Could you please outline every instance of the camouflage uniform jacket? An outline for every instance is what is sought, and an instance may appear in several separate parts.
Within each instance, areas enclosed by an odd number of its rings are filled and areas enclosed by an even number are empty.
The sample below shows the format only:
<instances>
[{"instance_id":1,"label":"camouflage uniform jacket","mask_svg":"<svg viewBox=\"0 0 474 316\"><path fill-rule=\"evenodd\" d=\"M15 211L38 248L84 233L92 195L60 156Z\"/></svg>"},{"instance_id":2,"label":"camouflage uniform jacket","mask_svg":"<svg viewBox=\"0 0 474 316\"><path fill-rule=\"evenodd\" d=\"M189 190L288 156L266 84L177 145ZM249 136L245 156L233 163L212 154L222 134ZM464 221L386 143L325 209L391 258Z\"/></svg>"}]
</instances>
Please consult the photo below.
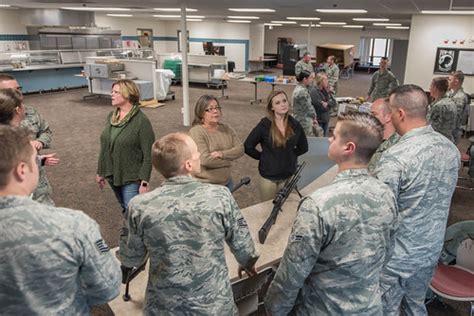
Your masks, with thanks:
<instances>
[{"instance_id":1,"label":"camouflage uniform jacket","mask_svg":"<svg viewBox=\"0 0 474 316\"><path fill-rule=\"evenodd\" d=\"M452 90L448 92L448 97L452 99L456 105L457 111L457 117L455 133L453 136L457 144L461 131L461 127L465 122L466 119L468 115L468 113L466 113L468 109L468 99L466 94L463 90L462 88L461 88L456 91Z\"/></svg>"},{"instance_id":2,"label":"camouflage uniform jacket","mask_svg":"<svg viewBox=\"0 0 474 316\"><path fill-rule=\"evenodd\" d=\"M380 272L393 246L393 233L396 226L397 214L396 200L389 187L369 175L367 169L349 169L339 173L332 184L316 191L301 201L289 240L278 270L266 296L265 305L272 315L286 315L292 311L297 315L380 315L382 310L380 294L378 294Z\"/></svg>"},{"instance_id":3,"label":"camouflage uniform jacket","mask_svg":"<svg viewBox=\"0 0 474 316\"><path fill-rule=\"evenodd\" d=\"M203 183L189 176L176 176L167 180L158 188L151 192L134 197L129 204L127 219L130 230L126 249L120 249L122 264L129 267L141 265L148 253L150 260L150 269L144 311L144 315L228 315L237 314L237 309L234 303L224 252L224 246L226 242L239 264L248 269L253 267L258 257L245 220L228 189L223 186Z\"/></svg>"},{"instance_id":4,"label":"camouflage uniform jacket","mask_svg":"<svg viewBox=\"0 0 474 316\"><path fill-rule=\"evenodd\" d=\"M377 148L376 152L373 155L369 163L368 167L368 171L372 174L382 155L386 150L395 144L399 140L400 136L400 135L395 132L389 137L389 138L383 141L381 145Z\"/></svg>"},{"instance_id":5,"label":"camouflage uniform jacket","mask_svg":"<svg viewBox=\"0 0 474 316\"><path fill-rule=\"evenodd\" d=\"M335 94L337 91L337 85L339 78L339 68L337 64L335 64L333 65L328 67L327 71L328 83L329 85L333 90Z\"/></svg>"},{"instance_id":6,"label":"camouflage uniform jacket","mask_svg":"<svg viewBox=\"0 0 474 316\"><path fill-rule=\"evenodd\" d=\"M119 265L100 235L99 227L96 222L82 212L68 209L48 206L32 201L29 197L11 196L0 197L0 298L2 315L90 315L90 306L108 302L117 296L120 290L121 274Z\"/></svg>"},{"instance_id":7,"label":"camouflage uniform jacket","mask_svg":"<svg viewBox=\"0 0 474 316\"><path fill-rule=\"evenodd\" d=\"M395 244L394 253L384 269L396 274L404 278L410 277L415 269L427 268L436 264L443 245L443 240L452 196L456 185L460 161L459 151L453 143L434 131L431 125L414 129L403 135L396 144L384 152L374 172L376 176L390 187L396 196L399 210L399 227L395 234Z\"/></svg>"},{"instance_id":8,"label":"camouflage uniform jacket","mask_svg":"<svg viewBox=\"0 0 474 316\"><path fill-rule=\"evenodd\" d=\"M314 68L312 64L310 63L306 63L303 59L299 61L298 61L295 66L295 75L297 76L304 70L305 70L310 73L312 73L314 72Z\"/></svg>"},{"instance_id":9,"label":"camouflage uniform jacket","mask_svg":"<svg viewBox=\"0 0 474 316\"><path fill-rule=\"evenodd\" d=\"M37 140L43 143L43 149L50 148L52 133L47 122L42 118L38 111L34 108L29 106L25 106L25 116L20 125L27 128L31 131L34 140ZM37 187L33 193L33 199L38 202L48 205L54 206L54 202L52 198L52 190L47 177L45 167L39 164L39 181Z\"/></svg>"},{"instance_id":10,"label":"camouflage uniform jacket","mask_svg":"<svg viewBox=\"0 0 474 316\"><path fill-rule=\"evenodd\" d=\"M427 119L435 131L439 132L451 141L454 142L453 136L456 126L457 116L457 112L456 105L453 100L446 96L443 97L435 101L430 104L428 112Z\"/></svg>"},{"instance_id":11,"label":"camouflage uniform jacket","mask_svg":"<svg viewBox=\"0 0 474 316\"><path fill-rule=\"evenodd\" d=\"M305 132L306 136L314 136L312 128L313 128L313 121L316 117L316 112L313 106L310 94L307 87L300 83L298 83L293 92L292 98L293 102L293 117L300 123L303 128Z\"/></svg>"},{"instance_id":12,"label":"camouflage uniform jacket","mask_svg":"<svg viewBox=\"0 0 474 316\"><path fill-rule=\"evenodd\" d=\"M398 86L398 81L395 76L390 70L386 70L382 72L379 70L374 73L372 78L370 87L368 93L372 101L374 101L380 98L384 98L388 96L391 90L392 90Z\"/></svg>"}]
</instances>

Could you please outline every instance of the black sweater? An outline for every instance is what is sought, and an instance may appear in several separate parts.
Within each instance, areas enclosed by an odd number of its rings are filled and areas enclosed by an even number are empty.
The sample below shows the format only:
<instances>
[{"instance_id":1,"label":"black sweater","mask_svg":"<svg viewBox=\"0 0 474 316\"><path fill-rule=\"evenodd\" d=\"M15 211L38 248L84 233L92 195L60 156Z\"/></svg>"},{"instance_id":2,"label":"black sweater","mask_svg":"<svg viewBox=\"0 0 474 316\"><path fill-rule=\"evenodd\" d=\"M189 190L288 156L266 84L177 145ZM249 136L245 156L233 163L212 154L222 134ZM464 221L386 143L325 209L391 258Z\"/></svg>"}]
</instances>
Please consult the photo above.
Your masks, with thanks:
<instances>
[{"instance_id":1,"label":"black sweater","mask_svg":"<svg viewBox=\"0 0 474 316\"><path fill-rule=\"evenodd\" d=\"M297 157L308 151L308 143L302 126L290 115L287 123L293 128L294 133L288 140L285 146L281 147L273 147L271 137L271 121L267 118L263 118L248 136L244 144L246 154L259 161L259 171L261 176L272 181L287 179L296 171ZM263 151L258 151L255 147L260 144Z\"/></svg>"}]
</instances>

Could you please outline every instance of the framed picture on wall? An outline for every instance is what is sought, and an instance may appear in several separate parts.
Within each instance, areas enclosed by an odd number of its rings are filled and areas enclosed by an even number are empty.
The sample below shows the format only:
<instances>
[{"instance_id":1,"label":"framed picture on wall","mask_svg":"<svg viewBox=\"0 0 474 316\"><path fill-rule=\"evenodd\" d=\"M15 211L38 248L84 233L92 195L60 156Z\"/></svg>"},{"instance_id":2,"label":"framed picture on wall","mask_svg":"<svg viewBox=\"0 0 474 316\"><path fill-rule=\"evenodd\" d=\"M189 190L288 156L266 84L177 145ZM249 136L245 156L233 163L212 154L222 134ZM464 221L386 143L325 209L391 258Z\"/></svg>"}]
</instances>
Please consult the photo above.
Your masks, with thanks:
<instances>
[{"instance_id":1,"label":"framed picture on wall","mask_svg":"<svg viewBox=\"0 0 474 316\"><path fill-rule=\"evenodd\" d=\"M449 48L438 48L437 50L435 62L434 73L439 74L448 74L456 70L458 57L458 50Z\"/></svg>"}]
</instances>

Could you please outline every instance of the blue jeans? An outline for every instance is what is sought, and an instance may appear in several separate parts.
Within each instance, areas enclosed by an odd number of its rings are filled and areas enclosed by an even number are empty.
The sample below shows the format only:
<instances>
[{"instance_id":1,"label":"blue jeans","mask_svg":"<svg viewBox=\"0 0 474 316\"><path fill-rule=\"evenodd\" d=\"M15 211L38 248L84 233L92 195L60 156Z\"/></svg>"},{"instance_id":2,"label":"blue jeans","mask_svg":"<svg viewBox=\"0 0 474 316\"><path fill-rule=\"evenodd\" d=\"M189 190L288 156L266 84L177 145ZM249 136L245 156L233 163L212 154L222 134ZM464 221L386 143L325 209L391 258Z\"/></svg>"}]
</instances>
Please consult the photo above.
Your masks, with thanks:
<instances>
[{"instance_id":1,"label":"blue jeans","mask_svg":"<svg viewBox=\"0 0 474 316\"><path fill-rule=\"evenodd\" d=\"M126 209L127 209L129 201L134 197L139 194L139 191L140 183L138 182L131 183L120 186L116 186L109 182L109 184L111 187L119 203L123 210L124 213Z\"/></svg>"},{"instance_id":2,"label":"blue jeans","mask_svg":"<svg viewBox=\"0 0 474 316\"><path fill-rule=\"evenodd\" d=\"M229 190L231 192L233 191L233 187L234 187L232 178L230 178L230 179L225 185Z\"/></svg>"},{"instance_id":3,"label":"blue jeans","mask_svg":"<svg viewBox=\"0 0 474 316\"><path fill-rule=\"evenodd\" d=\"M329 122L320 122L319 124L322 129L323 129L324 133L324 137L328 137L329 126Z\"/></svg>"}]
</instances>

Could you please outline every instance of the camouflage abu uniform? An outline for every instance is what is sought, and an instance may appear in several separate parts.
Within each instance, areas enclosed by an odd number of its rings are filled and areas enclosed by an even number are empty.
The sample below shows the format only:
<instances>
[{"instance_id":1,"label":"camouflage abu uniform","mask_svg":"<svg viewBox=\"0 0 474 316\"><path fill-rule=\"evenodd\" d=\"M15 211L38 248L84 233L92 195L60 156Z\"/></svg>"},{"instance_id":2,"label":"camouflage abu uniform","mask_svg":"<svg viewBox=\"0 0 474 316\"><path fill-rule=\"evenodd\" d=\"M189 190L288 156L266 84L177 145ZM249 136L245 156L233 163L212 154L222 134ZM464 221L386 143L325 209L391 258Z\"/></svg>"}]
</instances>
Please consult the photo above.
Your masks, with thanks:
<instances>
[{"instance_id":1,"label":"camouflage abu uniform","mask_svg":"<svg viewBox=\"0 0 474 316\"><path fill-rule=\"evenodd\" d=\"M120 292L121 273L118 261L113 257L101 236L96 222L82 212L68 209L49 206L33 201L29 197L11 196L0 197L0 298L2 315L89 315L91 306L105 303L116 297Z\"/></svg>"},{"instance_id":2,"label":"camouflage abu uniform","mask_svg":"<svg viewBox=\"0 0 474 316\"><path fill-rule=\"evenodd\" d=\"M44 149L50 148L52 133L47 122L44 120L35 108L29 106L25 106L25 116L20 125L29 129L32 133L33 139L41 142ZM46 173L45 166L39 165L39 180L37 188L33 193L33 199L41 203L54 206L54 202L52 198L52 191Z\"/></svg>"},{"instance_id":3,"label":"camouflage abu uniform","mask_svg":"<svg viewBox=\"0 0 474 316\"><path fill-rule=\"evenodd\" d=\"M306 63L303 59L299 61L298 61L295 66L295 75L297 76L304 70L308 71L306 72L312 73L314 72L314 68L312 64L310 63Z\"/></svg>"},{"instance_id":4,"label":"camouflage abu uniform","mask_svg":"<svg viewBox=\"0 0 474 316\"><path fill-rule=\"evenodd\" d=\"M395 132L389 137L389 138L383 141L381 145L377 148L376 152L373 155L368 165L368 172L372 174L376 167L383 153L384 152L398 141L400 137L400 135Z\"/></svg>"},{"instance_id":5,"label":"camouflage abu uniform","mask_svg":"<svg viewBox=\"0 0 474 316\"><path fill-rule=\"evenodd\" d=\"M298 83L295 88L293 92L292 98L293 108L293 117L300 123L304 130L306 136L314 136L313 129L313 123L316 118L316 113L314 108L312 104L311 97L307 87L300 83Z\"/></svg>"},{"instance_id":6,"label":"camouflage abu uniform","mask_svg":"<svg viewBox=\"0 0 474 316\"><path fill-rule=\"evenodd\" d=\"M335 64L333 65L328 67L327 72L328 81L329 87L331 87L333 91L333 94L336 95L337 93L337 89L339 77L339 68L337 64Z\"/></svg>"},{"instance_id":7,"label":"camouflage abu uniform","mask_svg":"<svg viewBox=\"0 0 474 316\"><path fill-rule=\"evenodd\" d=\"M456 105L457 111L457 116L456 127L453 134L454 142L457 144L462 133L461 126L463 125L464 121L468 114L466 113L468 104L468 98L465 92L461 88L456 91L452 90L448 92L448 97L452 99Z\"/></svg>"},{"instance_id":8,"label":"camouflage abu uniform","mask_svg":"<svg viewBox=\"0 0 474 316\"><path fill-rule=\"evenodd\" d=\"M398 81L395 76L391 71L387 70L382 72L379 70L374 73L374 74L371 80L371 84L369 89L368 94L371 98L371 100L376 100L380 98L384 98L389 96L390 91L391 91L398 86Z\"/></svg>"},{"instance_id":9,"label":"camouflage abu uniform","mask_svg":"<svg viewBox=\"0 0 474 316\"><path fill-rule=\"evenodd\" d=\"M265 306L272 315L286 315L292 311L297 315L380 315L382 310L380 294L378 293L380 272L390 250L393 246L393 233L396 226L397 210L395 197L388 187L378 180L368 175L367 169L349 169L339 173L332 184L316 191L301 202L286 249L277 272L265 299Z\"/></svg>"},{"instance_id":10,"label":"camouflage abu uniform","mask_svg":"<svg viewBox=\"0 0 474 316\"><path fill-rule=\"evenodd\" d=\"M450 98L445 95L441 98L431 103L428 108L427 120L431 125L434 130L440 133L450 140L450 141L454 142L453 135L456 127L457 117L457 113L456 104Z\"/></svg>"},{"instance_id":11,"label":"camouflage abu uniform","mask_svg":"<svg viewBox=\"0 0 474 316\"><path fill-rule=\"evenodd\" d=\"M137 196L131 200L128 210L129 237L126 249L120 249L122 264L129 267L141 264L149 253L150 269L144 311L144 315L228 315L237 314L237 309L234 303L224 252L224 243L227 243L240 265L248 269L254 265L258 257L245 220L228 189L223 186L203 183L189 176L176 176L167 180L158 188L151 192Z\"/></svg>"},{"instance_id":12,"label":"camouflage abu uniform","mask_svg":"<svg viewBox=\"0 0 474 316\"><path fill-rule=\"evenodd\" d=\"M382 298L384 310L384 315L397 315L401 303L403 311L409 315L426 315L424 300L426 292L443 245L443 241L451 199L455 188L460 162L459 152L453 143L434 131L430 125L411 130L400 138L396 144L384 152L374 172L376 176L390 187L397 198L399 213L399 226L395 234L395 244L394 253L384 268L382 273L381 282Z\"/></svg>"}]
</instances>

